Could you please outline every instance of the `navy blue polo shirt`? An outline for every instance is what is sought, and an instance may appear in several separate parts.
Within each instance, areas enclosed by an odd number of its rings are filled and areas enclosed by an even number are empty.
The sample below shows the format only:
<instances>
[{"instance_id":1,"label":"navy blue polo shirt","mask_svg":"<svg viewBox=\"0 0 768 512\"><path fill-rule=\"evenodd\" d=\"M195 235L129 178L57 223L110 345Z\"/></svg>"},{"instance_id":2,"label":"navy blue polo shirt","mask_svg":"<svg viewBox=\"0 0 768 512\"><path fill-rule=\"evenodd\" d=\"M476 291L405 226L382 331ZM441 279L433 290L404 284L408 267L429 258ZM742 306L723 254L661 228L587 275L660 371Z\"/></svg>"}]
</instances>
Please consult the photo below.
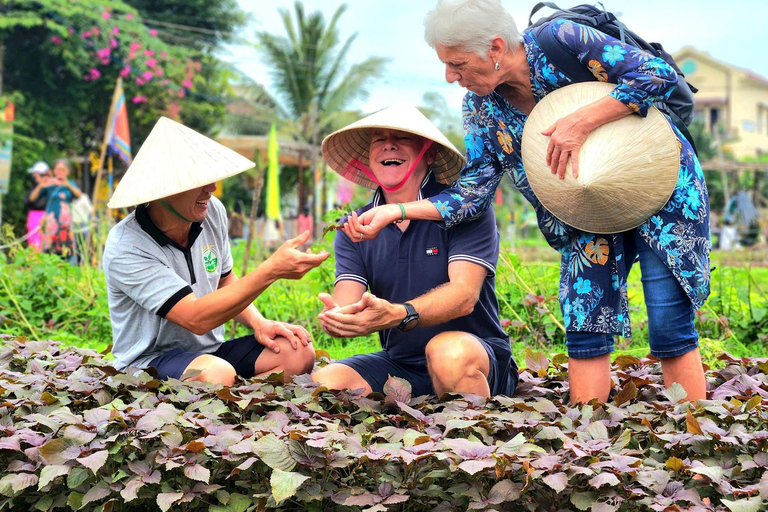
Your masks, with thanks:
<instances>
[{"instance_id":1,"label":"navy blue polo shirt","mask_svg":"<svg viewBox=\"0 0 768 512\"><path fill-rule=\"evenodd\" d=\"M337 232L335 240L336 268L336 281L351 280L364 284L374 295L393 303L407 302L449 282L448 266L451 261L468 261L485 267L488 271L473 313L438 325L425 327L419 326L407 332L403 332L396 328L379 331L381 346L395 359L408 364L425 364L425 346L433 336L446 331L464 331L486 340L491 344L499 361L509 360L511 356L509 339L499 323L497 299L495 293L495 272L499 250L499 240L493 208L489 209L474 221L464 222L447 229L440 228L434 221L412 220L404 233L395 225L389 225L373 240L354 243L341 231ZM430 171L422 182L419 199L435 195L448 187L437 182ZM385 202L381 188L376 191L372 202L356 212L360 214Z\"/></svg>"}]
</instances>

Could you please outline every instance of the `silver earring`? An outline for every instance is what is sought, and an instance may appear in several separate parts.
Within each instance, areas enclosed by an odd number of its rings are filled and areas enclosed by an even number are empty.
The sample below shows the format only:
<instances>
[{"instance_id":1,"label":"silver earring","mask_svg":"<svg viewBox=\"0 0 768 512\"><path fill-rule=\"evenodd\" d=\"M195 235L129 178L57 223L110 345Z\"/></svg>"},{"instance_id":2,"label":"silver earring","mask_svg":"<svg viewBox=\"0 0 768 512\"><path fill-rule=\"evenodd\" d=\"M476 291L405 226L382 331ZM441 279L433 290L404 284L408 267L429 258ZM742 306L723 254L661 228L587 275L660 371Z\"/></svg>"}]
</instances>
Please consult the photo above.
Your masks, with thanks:
<instances>
[{"instance_id":1,"label":"silver earring","mask_svg":"<svg viewBox=\"0 0 768 512\"><path fill-rule=\"evenodd\" d=\"M494 68L497 72L500 68L500 66L498 62L495 62L494 67Z\"/></svg>"}]
</instances>

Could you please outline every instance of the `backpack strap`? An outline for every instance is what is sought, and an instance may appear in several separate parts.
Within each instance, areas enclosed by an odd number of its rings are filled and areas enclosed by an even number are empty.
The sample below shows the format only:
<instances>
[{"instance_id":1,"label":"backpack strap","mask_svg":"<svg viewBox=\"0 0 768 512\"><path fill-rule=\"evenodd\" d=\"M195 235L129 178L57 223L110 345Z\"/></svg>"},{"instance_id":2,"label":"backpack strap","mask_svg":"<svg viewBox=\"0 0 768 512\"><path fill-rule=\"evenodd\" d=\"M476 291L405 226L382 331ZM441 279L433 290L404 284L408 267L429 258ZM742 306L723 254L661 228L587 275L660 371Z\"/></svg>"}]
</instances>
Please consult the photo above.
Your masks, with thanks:
<instances>
[{"instance_id":1,"label":"backpack strap","mask_svg":"<svg viewBox=\"0 0 768 512\"><path fill-rule=\"evenodd\" d=\"M564 46L554 35L552 31L551 23L547 23L537 28L535 35L540 47L549 61L562 71L574 82L582 82L595 81L596 77L579 61L577 57Z\"/></svg>"},{"instance_id":2,"label":"backpack strap","mask_svg":"<svg viewBox=\"0 0 768 512\"><path fill-rule=\"evenodd\" d=\"M528 26L532 26L532 19L535 14L541 9L545 7L548 7L554 10L559 11L563 11L553 2L544 1L546 2L540 2L535 5L532 10L529 17Z\"/></svg>"}]
</instances>

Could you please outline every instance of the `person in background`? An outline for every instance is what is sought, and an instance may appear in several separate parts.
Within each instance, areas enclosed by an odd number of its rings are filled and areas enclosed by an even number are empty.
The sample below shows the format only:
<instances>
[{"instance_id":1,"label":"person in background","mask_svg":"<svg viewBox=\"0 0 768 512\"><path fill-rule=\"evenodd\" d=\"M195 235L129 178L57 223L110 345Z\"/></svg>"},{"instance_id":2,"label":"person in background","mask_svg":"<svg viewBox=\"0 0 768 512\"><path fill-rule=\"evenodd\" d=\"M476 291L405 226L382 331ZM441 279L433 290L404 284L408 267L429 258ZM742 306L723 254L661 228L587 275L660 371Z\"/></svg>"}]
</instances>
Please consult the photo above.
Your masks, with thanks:
<instances>
[{"instance_id":1,"label":"person in background","mask_svg":"<svg viewBox=\"0 0 768 512\"><path fill-rule=\"evenodd\" d=\"M27 244L40 253L42 246L41 223L44 216L47 205L46 197L39 194L36 200L29 199L33 190L37 189L41 186L41 182L51 177L50 168L46 162L42 161L37 161L28 171L35 183L26 196L24 204L28 210L27 221Z\"/></svg>"},{"instance_id":2,"label":"person in background","mask_svg":"<svg viewBox=\"0 0 768 512\"><path fill-rule=\"evenodd\" d=\"M47 204L46 212L41 223L42 235L42 247L44 251L62 256L74 263L75 254L74 249L74 237L71 229L72 217L71 206L73 199L79 198L82 193L74 181L68 179L70 168L68 160L64 159L57 159L54 164L52 177L41 180L35 188L29 194L29 201L37 201L40 197L44 198Z\"/></svg>"}]
</instances>

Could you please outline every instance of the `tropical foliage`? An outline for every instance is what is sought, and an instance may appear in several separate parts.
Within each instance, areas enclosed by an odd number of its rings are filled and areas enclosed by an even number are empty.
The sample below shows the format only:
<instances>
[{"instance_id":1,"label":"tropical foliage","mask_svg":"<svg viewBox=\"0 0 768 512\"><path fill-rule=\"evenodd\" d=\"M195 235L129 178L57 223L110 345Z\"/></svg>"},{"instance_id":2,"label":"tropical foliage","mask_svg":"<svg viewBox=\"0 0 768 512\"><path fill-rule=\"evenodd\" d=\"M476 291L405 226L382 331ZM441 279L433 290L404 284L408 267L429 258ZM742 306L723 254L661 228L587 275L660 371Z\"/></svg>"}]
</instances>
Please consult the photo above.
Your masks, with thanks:
<instances>
[{"instance_id":1,"label":"tropical foliage","mask_svg":"<svg viewBox=\"0 0 768 512\"><path fill-rule=\"evenodd\" d=\"M658 362L624 356L615 362L611 402L569 407L565 357L530 353L515 398L446 397L447 401L412 396L406 382L390 378L383 396L362 397L354 392L332 392L316 385L306 375L287 385L279 375L260 381L239 382L230 388L157 381L150 373L117 373L97 352L36 341L6 340L0 359L0 509L123 511L155 509L197 511L295 510L384 511L522 510L663 511L763 511L768 499L767 360L724 358L725 368L707 373L713 397L695 407L683 400L685 393L679 385L663 389Z\"/></svg>"}]
</instances>

